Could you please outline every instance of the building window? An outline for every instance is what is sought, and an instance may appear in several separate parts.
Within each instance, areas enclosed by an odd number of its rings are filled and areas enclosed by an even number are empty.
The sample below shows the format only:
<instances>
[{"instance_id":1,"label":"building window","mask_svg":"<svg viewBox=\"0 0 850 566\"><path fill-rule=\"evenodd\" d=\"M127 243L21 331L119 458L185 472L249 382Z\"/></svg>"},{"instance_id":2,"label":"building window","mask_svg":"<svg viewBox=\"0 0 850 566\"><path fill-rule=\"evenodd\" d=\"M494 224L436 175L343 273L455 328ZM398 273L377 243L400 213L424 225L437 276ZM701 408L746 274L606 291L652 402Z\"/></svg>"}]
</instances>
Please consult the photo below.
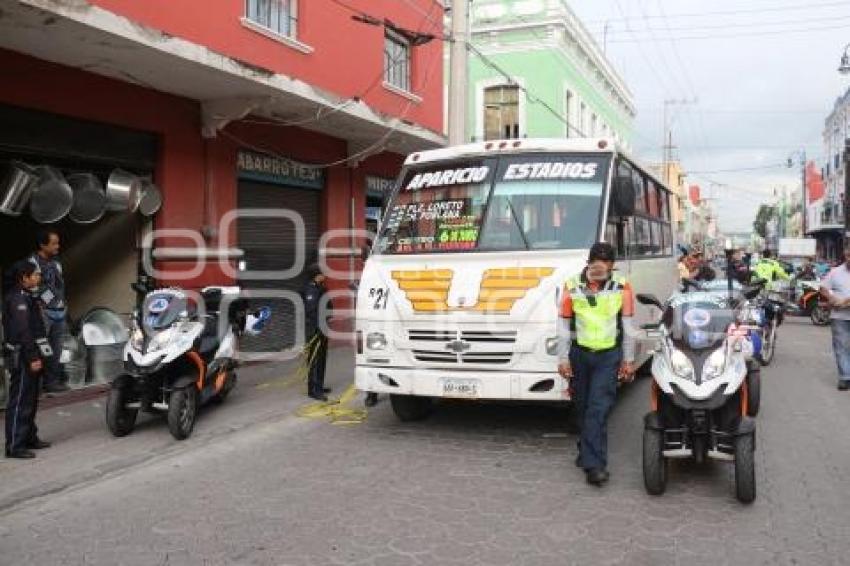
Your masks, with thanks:
<instances>
[{"instance_id":1,"label":"building window","mask_svg":"<svg viewBox=\"0 0 850 566\"><path fill-rule=\"evenodd\" d=\"M519 86L506 85L486 88L484 92L484 140L520 138L519 120Z\"/></svg>"},{"instance_id":2,"label":"building window","mask_svg":"<svg viewBox=\"0 0 850 566\"><path fill-rule=\"evenodd\" d=\"M246 0L246 15L247 19L280 35L294 39L297 34L297 0Z\"/></svg>"},{"instance_id":3,"label":"building window","mask_svg":"<svg viewBox=\"0 0 850 566\"><path fill-rule=\"evenodd\" d=\"M572 137L576 135L575 130L576 126L573 120L575 97L572 91L568 90L567 89L565 99L565 118L568 123L567 128L566 137Z\"/></svg>"},{"instance_id":4,"label":"building window","mask_svg":"<svg viewBox=\"0 0 850 566\"><path fill-rule=\"evenodd\" d=\"M598 118L597 116L594 112L591 116L590 136L596 136L598 131Z\"/></svg>"},{"instance_id":5,"label":"building window","mask_svg":"<svg viewBox=\"0 0 850 566\"><path fill-rule=\"evenodd\" d=\"M385 35L384 63L385 77L385 82L390 85L407 92L411 91L410 79L411 71L411 51L409 42L398 34L390 30L386 30Z\"/></svg>"},{"instance_id":6,"label":"building window","mask_svg":"<svg viewBox=\"0 0 850 566\"><path fill-rule=\"evenodd\" d=\"M579 118L578 120L580 129L583 137L588 137L587 130L586 132L587 124L587 107L583 101L580 105Z\"/></svg>"}]
</instances>

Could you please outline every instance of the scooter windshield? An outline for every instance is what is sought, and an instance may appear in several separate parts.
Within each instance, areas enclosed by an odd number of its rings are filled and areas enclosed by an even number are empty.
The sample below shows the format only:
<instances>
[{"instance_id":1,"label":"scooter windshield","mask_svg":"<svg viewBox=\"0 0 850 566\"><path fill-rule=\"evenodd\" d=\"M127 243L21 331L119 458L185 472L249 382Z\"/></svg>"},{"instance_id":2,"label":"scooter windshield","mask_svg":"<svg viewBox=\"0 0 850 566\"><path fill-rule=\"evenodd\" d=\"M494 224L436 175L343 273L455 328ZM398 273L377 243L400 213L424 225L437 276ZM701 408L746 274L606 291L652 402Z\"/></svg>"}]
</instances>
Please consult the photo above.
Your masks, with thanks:
<instances>
[{"instance_id":1,"label":"scooter windshield","mask_svg":"<svg viewBox=\"0 0 850 566\"><path fill-rule=\"evenodd\" d=\"M162 330L173 324L182 316L186 315L188 307L188 303L186 297L168 293L155 293L148 296L142 309L144 326L154 331Z\"/></svg>"},{"instance_id":2,"label":"scooter windshield","mask_svg":"<svg viewBox=\"0 0 850 566\"><path fill-rule=\"evenodd\" d=\"M681 294L672 298L664 314L664 324L669 329L671 339L677 348L694 351L718 348L725 338L729 327L735 320L734 312L726 299L708 293Z\"/></svg>"}]
</instances>

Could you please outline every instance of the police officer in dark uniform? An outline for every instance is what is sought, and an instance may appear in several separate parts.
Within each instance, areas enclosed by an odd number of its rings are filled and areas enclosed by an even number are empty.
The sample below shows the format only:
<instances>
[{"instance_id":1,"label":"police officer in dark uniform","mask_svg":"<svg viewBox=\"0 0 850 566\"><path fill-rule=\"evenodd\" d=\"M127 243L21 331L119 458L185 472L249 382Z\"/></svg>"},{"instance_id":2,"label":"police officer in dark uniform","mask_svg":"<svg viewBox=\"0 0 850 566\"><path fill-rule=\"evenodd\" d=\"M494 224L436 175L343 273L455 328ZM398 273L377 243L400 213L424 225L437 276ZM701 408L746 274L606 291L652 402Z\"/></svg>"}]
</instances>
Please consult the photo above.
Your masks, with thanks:
<instances>
[{"instance_id":1,"label":"police officer in dark uniform","mask_svg":"<svg viewBox=\"0 0 850 566\"><path fill-rule=\"evenodd\" d=\"M328 339L324 332L325 325L321 319L320 314L323 305L326 292L325 284L326 278L318 264L313 264L306 270L307 280L302 291L305 311L305 339L309 347L307 353L309 365L308 374L308 396L316 400L327 401L330 388L324 387Z\"/></svg>"},{"instance_id":2,"label":"police officer in dark uniform","mask_svg":"<svg viewBox=\"0 0 850 566\"><path fill-rule=\"evenodd\" d=\"M47 229L38 231L36 239L36 251L29 259L35 266L41 277L41 283L38 292L39 299L42 303L48 339L51 347L56 354L50 360L46 360L43 383L44 390L49 393L60 393L70 389L64 382L60 362L62 343L66 328L67 306L65 300L65 284L62 266L57 258L60 250L60 239L58 233L52 230Z\"/></svg>"},{"instance_id":3,"label":"police officer in dark uniform","mask_svg":"<svg viewBox=\"0 0 850 566\"><path fill-rule=\"evenodd\" d=\"M5 456L12 458L34 458L33 449L48 448L51 444L39 439L35 421L42 374L47 362L53 355L46 336L40 305L33 294L39 286L40 276L35 265L28 261L21 261L13 267L15 285L4 300L3 325L5 341L3 348L7 364L11 371L10 386L5 416Z\"/></svg>"}]
</instances>

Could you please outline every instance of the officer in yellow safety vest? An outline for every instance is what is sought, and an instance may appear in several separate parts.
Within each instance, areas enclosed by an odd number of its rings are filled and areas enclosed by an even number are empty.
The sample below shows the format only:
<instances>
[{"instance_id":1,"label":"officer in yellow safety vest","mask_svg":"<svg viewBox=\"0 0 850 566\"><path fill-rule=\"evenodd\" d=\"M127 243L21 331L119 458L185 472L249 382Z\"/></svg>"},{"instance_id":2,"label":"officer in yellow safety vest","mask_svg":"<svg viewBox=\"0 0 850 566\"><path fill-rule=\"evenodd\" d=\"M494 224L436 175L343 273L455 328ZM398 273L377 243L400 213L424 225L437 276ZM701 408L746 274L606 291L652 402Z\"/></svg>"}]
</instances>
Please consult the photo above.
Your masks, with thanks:
<instances>
[{"instance_id":1,"label":"officer in yellow safety vest","mask_svg":"<svg viewBox=\"0 0 850 566\"><path fill-rule=\"evenodd\" d=\"M599 486L608 481L607 460L607 419L615 401L618 381L632 381L634 375L635 343L631 323L634 312L634 300L632 288L626 280L613 275L615 252L611 245L603 242L592 245L587 265L580 275L567 281L562 300L558 325L559 347L559 374L567 380L580 427L579 454L575 464L585 470L587 482Z\"/></svg>"},{"instance_id":2,"label":"officer in yellow safety vest","mask_svg":"<svg viewBox=\"0 0 850 566\"><path fill-rule=\"evenodd\" d=\"M771 250L763 250L762 259L756 264L753 274L754 278L761 279L767 282L766 288L770 289L774 288L773 282L777 280L789 280L790 276L786 272L779 262L773 259Z\"/></svg>"}]
</instances>

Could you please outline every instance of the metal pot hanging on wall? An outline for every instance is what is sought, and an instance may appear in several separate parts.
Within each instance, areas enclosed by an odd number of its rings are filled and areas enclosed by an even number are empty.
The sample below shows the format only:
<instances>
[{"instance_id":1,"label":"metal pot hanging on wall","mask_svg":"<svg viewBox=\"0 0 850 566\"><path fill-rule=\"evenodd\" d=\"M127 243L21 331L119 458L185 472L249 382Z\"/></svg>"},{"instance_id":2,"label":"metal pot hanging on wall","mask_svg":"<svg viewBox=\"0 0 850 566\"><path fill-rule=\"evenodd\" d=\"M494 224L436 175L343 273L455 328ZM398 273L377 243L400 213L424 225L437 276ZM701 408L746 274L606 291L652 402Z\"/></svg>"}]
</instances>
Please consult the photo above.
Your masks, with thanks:
<instances>
[{"instance_id":1,"label":"metal pot hanging on wall","mask_svg":"<svg viewBox=\"0 0 850 566\"><path fill-rule=\"evenodd\" d=\"M162 207L162 197L161 192L157 186L152 182L148 180L142 180L142 191L140 201L138 208L139 212L144 216L149 217L154 215Z\"/></svg>"},{"instance_id":2,"label":"metal pot hanging on wall","mask_svg":"<svg viewBox=\"0 0 850 566\"><path fill-rule=\"evenodd\" d=\"M102 183L95 175L88 173L78 173L67 176L67 181L73 190L73 205L69 213L69 218L75 222L81 224L93 223L102 218L106 210L106 196Z\"/></svg>"},{"instance_id":3,"label":"metal pot hanging on wall","mask_svg":"<svg viewBox=\"0 0 850 566\"><path fill-rule=\"evenodd\" d=\"M30 201L30 214L37 223L48 224L57 222L68 214L73 204L73 191L59 171L49 165L36 168L39 178L33 190Z\"/></svg>"},{"instance_id":4,"label":"metal pot hanging on wall","mask_svg":"<svg viewBox=\"0 0 850 566\"><path fill-rule=\"evenodd\" d=\"M123 211L134 212L137 210L142 194L142 180L137 176L120 169L114 169L110 175L107 182L106 192L107 202L107 209L111 211Z\"/></svg>"},{"instance_id":5,"label":"metal pot hanging on wall","mask_svg":"<svg viewBox=\"0 0 850 566\"><path fill-rule=\"evenodd\" d=\"M34 185L38 178L34 170L30 167L23 163L12 161L5 165L0 171L0 213L13 216L19 216L25 209L29 201Z\"/></svg>"}]
</instances>

